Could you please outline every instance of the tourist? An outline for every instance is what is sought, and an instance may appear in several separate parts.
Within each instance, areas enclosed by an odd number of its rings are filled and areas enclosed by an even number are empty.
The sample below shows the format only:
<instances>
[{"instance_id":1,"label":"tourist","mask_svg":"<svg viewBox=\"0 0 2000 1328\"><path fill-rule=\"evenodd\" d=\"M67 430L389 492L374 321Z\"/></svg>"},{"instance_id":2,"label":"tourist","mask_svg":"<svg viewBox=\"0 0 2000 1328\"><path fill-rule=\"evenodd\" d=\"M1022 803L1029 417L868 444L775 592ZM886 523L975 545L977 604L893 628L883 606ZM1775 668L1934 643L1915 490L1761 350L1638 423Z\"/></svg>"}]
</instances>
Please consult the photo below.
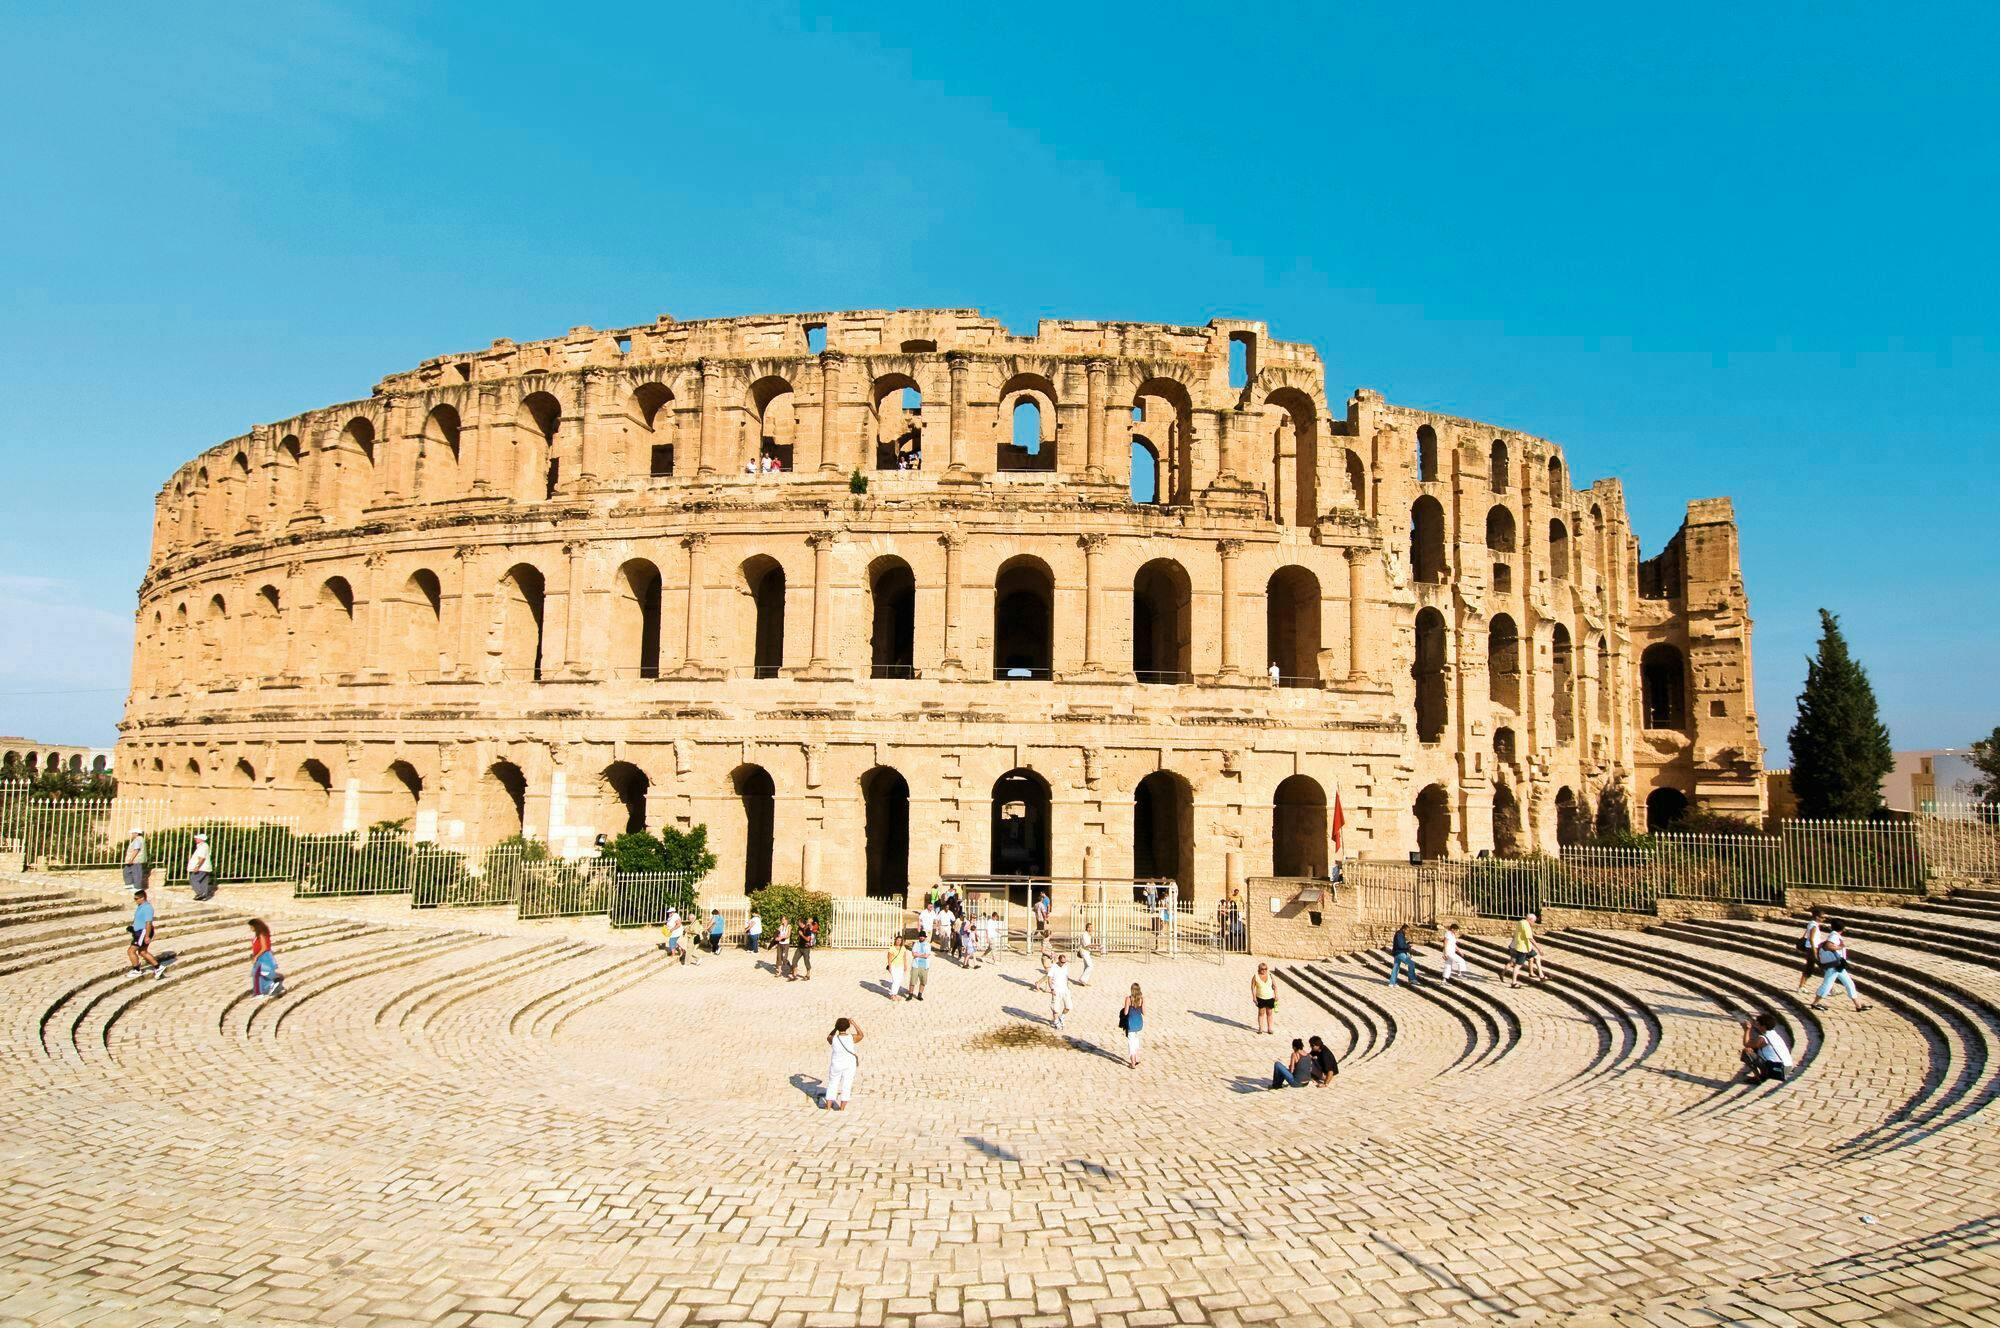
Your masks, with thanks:
<instances>
[{"instance_id":1,"label":"tourist","mask_svg":"<svg viewBox=\"0 0 2000 1328\"><path fill-rule=\"evenodd\" d=\"M1797 945L1803 954L1803 965L1799 981L1796 989L1802 991L1808 983L1820 975L1820 969L1817 958L1826 921L1826 915L1823 909L1813 908Z\"/></svg>"},{"instance_id":2,"label":"tourist","mask_svg":"<svg viewBox=\"0 0 2000 1328\"><path fill-rule=\"evenodd\" d=\"M153 957L150 947L155 937L155 910L148 898L148 891L142 884L135 893L135 906L132 920L129 925L130 939L127 954L131 975L136 976L149 967L156 979L165 977L166 965Z\"/></svg>"},{"instance_id":3,"label":"tourist","mask_svg":"<svg viewBox=\"0 0 2000 1328\"><path fill-rule=\"evenodd\" d=\"M1273 1024L1276 1001L1276 991L1274 978L1267 963L1259 962L1251 983L1256 1024L1255 1033L1274 1034Z\"/></svg>"},{"instance_id":4,"label":"tourist","mask_svg":"<svg viewBox=\"0 0 2000 1328\"><path fill-rule=\"evenodd\" d=\"M720 909L713 909L709 930L710 953L719 955L722 942L726 928L725 919Z\"/></svg>"},{"instance_id":5,"label":"tourist","mask_svg":"<svg viewBox=\"0 0 2000 1328\"><path fill-rule=\"evenodd\" d=\"M1175 910L1178 893L1177 885L1164 895L1162 902L1162 922L1167 953L1175 953L1177 948L1177 936L1175 926Z\"/></svg>"},{"instance_id":6,"label":"tourist","mask_svg":"<svg viewBox=\"0 0 2000 1328\"><path fill-rule=\"evenodd\" d=\"M908 955L904 948L904 940L900 935L892 938L884 954L888 998L893 1001L903 998L908 978Z\"/></svg>"},{"instance_id":7,"label":"tourist","mask_svg":"<svg viewBox=\"0 0 2000 1328\"><path fill-rule=\"evenodd\" d=\"M1273 686L1277 686L1281 685L1281 670L1278 662L1272 661L1268 670L1270 681Z\"/></svg>"},{"instance_id":8,"label":"tourist","mask_svg":"<svg viewBox=\"0 0 2000 1328\"><path fill-rule=\"evenodd\" d=\"M919 936L909 954L909 990L914 999L921 1001L925 999L925 992L933 950L931 941L926 937Z\"/></svg>"},{"instance_id":9,"label":"tourist","mask_svg":"<svg viewBox=\"0 0 2000 1328\"><path fill-rule=\"evenodd\" d=\"M816 919L809 916L801 919L796 935L792 963L792 978L810 981L812 974L812 952L818 945L818 929Z\"/></svg>"},{"instance_id":10,"label":"tourist","mask_svg":"<svg viewBox=\"0 0 2000 1328\"><path fill-rule=\"evenodd\" d=\"M1309 1039L1309 1046L1314 1062L1313 1078L1320 1087L1327 1086L1338 1073L1338 1066L1335 1057L1319 1035L1312 1035Z\"/></svg>"},{"instance_id":11,"label":"tourist","mask_svg":"<svg viewBox=\"0 0 2000 1328\"><path fill-rule=\"evenodd\" d=\"M1399 924L1392 939L1392 969L1389 978L1389 985L1397 985L1399 977L1407 968L1410 986L1416 985L1418 971L1414 959L1406 925Z\"/></svg>"},{"instance_id":12,"label":"tourist","mask_svg":"<svg viewBox=\"0 0 2000 1328\"><path fill-rule=\"evenodd\" d=\"M827 1039L830 1049L828 1070L824 1091L820 1100L821 1106L835 1110L844 1110L849 1103L858 1066L858 1043L864 1036L862 1030L848 1017L842 1016L837 1019Z\"/></svg>"},{"instance_id":13,"label":"tourist","mask_svg":"<svg viewBox=\"0 0 2000 1328\"><path fill-rule=\"evenodd\" d=\"M1097 946L1097 942L1088 920L1084 925L1079 951L1079 956L1082 962L1082 970L1076 979L1078 986L1090 986L1090 979L1094 966L1094 952Z\"/></svg>"},{"instance_id":14,"label":"tourist","mask_svg":"<svg viewBox=\"0 0 2000 1328\"><path fill-rule=\"evenodd\" d=\"M747 926L748 949L753 956L759 953L763 927L762 915L753 910L750 915Z\"/></svg>"},{"instance_id":15,"label":"tourist","mask_svg":"<svg viewBox=\"0 0 2000 1328\"><path fill-rule=\"evenodd\" d=\"M123 856L123 883L136 893L147 885L147 843L141 826L134 826L130 832L130 837Z\"/></svg>"},{"instance_id":16,"label":"tourist","mask_svg":"<svg viewBox=\"0 0 2000 1328\"><path fill-rule=\"evenodd\" d=\"M1539 982L1544 980L1538 953L1534 943L1534 926L1539 916L1531 911L1518 921L1507 953L1506 985L1511 988L1519 986L1518 978L1523 969L1532 980Z\"/></svg>"},{"instance_id":17,"label":"tourist","mask_svg":"<svg viewBox=\"0 0 2000 1328\"><path fill-rule=\"evenodd\" d=\"M1743 1025L1744 1033L1741 1056L1750 1082L1776 1081L1784 1082L1793 1066L1791 1051L1779 1030L1775 1017L1768 1013L1759 1013Z\"/></svg>"},{"instance_id":18,"label":"tourist","mask_svg":"<svg viewBox=\"0 0 2000 1328\"><path fill-rule=\"evenodd\" d=\"M684 924L678 909L670 909L665 927L665 949L669 959L677 959L683 965L687 963L686 941Z\"/></svg>"},{"instance_id":19,"label":"tourist","mask_svg":"<svg viewBox=\"0 0 2000 1328\"><path fill-rule=\"evenodd\" d=\"M1460 939L1455 922L1447 921L1442 931L1442 945L1443 955L1441 980L1448 983L1455 976L1463 978L1467 971L1467 965L1460 948Z\"/></svg>"},{"instance_id":20,"label":"tourist","mask_svg":"<svg viewBox=\"0 0 2000 1328\"><path fill-rule=\"evenodd\" d=\"M252 966L251 989L252 994L258 994L258 961L261 955L272 949L272 939L269 927L262 919L253 917L247 921L253 935L251 955Z\"/></svg>"},{"instance_id":21,"label":"tourist","mask_svg":"<svg viewBox=\"0 0 2000 1328\"><path fill-rule=\"evenodd\" d=\"M1120 1011L1118 1023L1126 1035L1128 1067L1137 1069L1142 1048L1142 1035L1144 1026L1143 1005L1143 995L1140 985L1136 982L1131 985L1130 992Z\"/></svg>"},{"instance_id":22,"label":"tourist","mask_svg":"<svg viewBox=\"0 0 2000 1328\"><path fill-rule=\"evenodd\" d=\"M1828 923L1821 937L1816 957L1822 976L1811 1009L1825 1010L1824 1000L1836 983L1842 986L1856 1012L1871 1008L1859 1000L1854 984L1848 970L1848 952L1841 923L1836 920Z\"/></svg>"},{"instance_id":23,"label":"tourist","mask_svg":"<svg viewBox=\"0 0 2000 1328\"><path fill-rule=\"evenodd\" d=\"M260 997L283 995L283 978L277 968L270 929L262 919L253 918L248 921L253 934L252 955L251 994Z\"/></svg>"},{"instance_id":24,"label":"tourist","mask_svg":"<svg viewBox=\"0 0 2000 1328\"><path fill-rule=\"evenodd\" d=\"M985 928L985 950L989 958L1003 947L1003 923L997 911L989 910Z\"/></svg>"},{"instance_id":25,"label":"tourist","mask_svg":"<svg viewBox=\"0 0 2000 1328\"><path fill-rule=\"evenodd\" d=\"M1045 936L1048 934L1052 905L1049 895L1045 891L1040 894L1035 903L1034 910L1037 931Z\"/></svg>"},{"instance_id":26,"label":"tourist","mask_svg":"<svg viewBox=\"0 0 2000 1328\"><path fill-rule=\"evenodd\" d=\"M961 920L957 937L957 955L962 968L970 969L978 967L978 927L975 920L969 917Z\"/></svg>"},{"instance_id":27,"label":"tourist","mask_svg":"<svg viewBox=\"0 0 2000 1328\"><path fill-rule=\"evenodd\" d=\"M918 918L920 934L928 937L935 934L938 914L935 904L927 901Z\"/></svg>"},{"instance_id":28,"label":"tourist","mask_svg":"<svg viewBox=\"0 0 2000 1328\"><path fill-rule=\"evenodd\" d=\"M1065 1029L1066 1015L1073 1009L1070 991L1070 972L1067 962L1067 955L1058 953L1049 972L1052 1026L1059 1031Z\"/></svg>"},{"instance_id":29,"label":"tourist","mask_svg":"<svg viewBox=\"0 0 2000 1328\"><path fill-rule=\"evenodd\" d=\"M1038 976L1033 988L1037 991L1049 991L1049 975L1054 963L1055 955L1048 937L1044 935L1041 941L1040 948L1037 958Z\"/></svg>"},{"instance_id":30,"label":"tourist","mask_svg":"<svg viewBox=\"0 0 2000 1328\"><path fill-rule=\"evenodd\" d=\"M1291 1042L1291 1049L1288 1059L1274 1062L1271 1089L1289 1088L1304 1087L1316 1077L1314 1061L1303 1040L1295 1037Z\"/></svg>"},{"instance_id":31,"label":"tourist","mask_svg":"<svg viewBox=\"0 0 2000 1328\"><path fill-rule=\"evenodd\" d=\"M215 892L212 880L212 862L210 849L205 833L197 832L193 838L193 846L186 865L188 878L195 900L204 902L212 898Z\"/></svg>"}]
</instances>

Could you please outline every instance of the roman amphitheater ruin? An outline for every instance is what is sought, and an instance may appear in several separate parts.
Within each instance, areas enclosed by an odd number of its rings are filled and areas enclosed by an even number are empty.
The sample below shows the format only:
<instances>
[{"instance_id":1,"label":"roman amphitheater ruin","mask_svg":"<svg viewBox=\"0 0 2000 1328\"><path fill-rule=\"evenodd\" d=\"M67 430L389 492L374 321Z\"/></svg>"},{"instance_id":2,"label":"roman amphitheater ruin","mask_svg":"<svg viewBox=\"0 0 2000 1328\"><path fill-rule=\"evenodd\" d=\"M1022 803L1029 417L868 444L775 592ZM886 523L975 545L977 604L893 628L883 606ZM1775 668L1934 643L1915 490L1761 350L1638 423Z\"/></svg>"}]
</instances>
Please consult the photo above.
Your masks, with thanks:
<instances>
[{"instance_id":1,"label":"roman amphitheater ruin","mask_svg":"<svg viewBox=\"0 0 2000 1328\"><path fill-rule=\"evenodd\" d=\"M125 790L206 814L290 816L312 831L405 820L423 837L478 845L523 832L570 852L631 827L706 824L728 884L794 881L839 894L901 897L947 873L1177 879L1191 900L1213 899L1253 876L1326 876L1338 819L1342 858L1545 850L1588 829L1607 794L1657 825L1692 807L1757 817L1763 800L1747 609L1731 502L1697 499L1663 552L1643 561L1615 478L1579 488L1559 447L1517 431L1390 404L1365 388L1333 403L1317 352L1235 319L1194 327L1056 320L1023 337L973 311L926 309L658 322L440 357L385 378L368 397L259 426L183 464L159 494L116 770Z\"/></svg>"}]
</instances>

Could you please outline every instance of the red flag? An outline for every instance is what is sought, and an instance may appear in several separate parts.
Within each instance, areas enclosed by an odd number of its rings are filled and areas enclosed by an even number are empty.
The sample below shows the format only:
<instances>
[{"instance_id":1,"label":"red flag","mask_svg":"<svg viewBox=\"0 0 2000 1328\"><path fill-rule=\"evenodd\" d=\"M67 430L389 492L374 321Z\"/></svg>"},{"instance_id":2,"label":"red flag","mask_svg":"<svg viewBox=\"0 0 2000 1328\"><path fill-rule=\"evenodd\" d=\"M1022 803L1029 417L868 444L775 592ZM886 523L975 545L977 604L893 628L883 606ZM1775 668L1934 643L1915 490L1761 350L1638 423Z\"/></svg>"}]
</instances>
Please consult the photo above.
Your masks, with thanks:
<instances>
[{"instance_id":1,"label":"red flag","mask_svg":"<svg viewBox=\"0 0 2000 1328\"><path fill-rule=\"evenodd\" d=\"M1331 819L1331 827L1332 843L1337 858L1342 848L1342 832L1345 822L1344 812L1340 795L1337 789L1336 798Z\"/></svg>"}]
</instances>

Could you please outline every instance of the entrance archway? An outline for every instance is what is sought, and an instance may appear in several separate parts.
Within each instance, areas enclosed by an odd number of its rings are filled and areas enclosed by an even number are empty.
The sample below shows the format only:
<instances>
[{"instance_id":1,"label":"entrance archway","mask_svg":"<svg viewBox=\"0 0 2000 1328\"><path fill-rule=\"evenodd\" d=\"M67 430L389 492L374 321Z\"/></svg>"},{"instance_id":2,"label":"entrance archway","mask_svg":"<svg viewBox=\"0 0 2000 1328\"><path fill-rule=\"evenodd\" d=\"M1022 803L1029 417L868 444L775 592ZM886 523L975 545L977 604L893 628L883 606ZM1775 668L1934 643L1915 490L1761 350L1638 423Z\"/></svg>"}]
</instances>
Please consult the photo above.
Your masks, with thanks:
<instances>
[{"instance_id":1,"label":"entrance archway","mask_svg":"<svg viewBox=\"0 0 2000 1328\"><path fill-rule=\"evenodd\" d=\"M1191 900L1194 894L1192 789L1184 778L1171 772L1157 770L1143 779L1135 789L1133 805L1134 878L1170 878L1177 882L1177 897L1184 902Z\"/></svg>"},{"instance_id":2,"label":"entrance archway","mask_svg":"<svg viewBox=\"0 0 2000 1328\"><path fill-rule=\"evenodd\" d=\"M732 775L732 786L741 806L745 826L743 887L746 894L771 884L775 814L775 787L771 775L761 765L740 766Z\"/></svg>"},{"instance_id":3,"label":"entrance archway","mask_svg":"<svg viewBox=\"0 0 2000 1328\"><path fill-rule=\"evenodd\" d=\"M1419 795L1413 809L1417 824L1418 850L1425 861L1444 858L1448 854L1450 835L1450 811L1448 794L1442 785L1434 784L1426 787Z\"/></svg>"},{"instance_id":4,"label":"entrance archway","mask_svg":"<svg viewBox=\"0 0 2000 1328\"><path fill-rule=\"evenodd\" d=\"M989 871L996 875L1051 876L1050 789L1045 779L1034 771L1022 768L1007 772L994 783L992 797Z\"/></svg>"},{"instance_id":5,"label":"entrance archway","mask_svg":"<svg viewBox=\"0 0 2000 1328\"><path fill-rule=\"evenodd\" d=\"M875 767L860 778L865 810L866 893L869 897L906 900L909 886L909 788L904 776L890 767Z\"/></svg>"},{"instance_id":6,"label":"entrance archway","mask_svg":"<svg viewBox=\"0 0 2000 1328\"><path fill-rule=\"evenodd\" d=\"M1273 846L1273 875L1280 876L1323 878L1329 875L1328 861L1329 839L1328 805L1324 790L1316 780L1304 775L1292 775L1279 784L1274 795L1272 840Z\"/></svg>"}]
</instances>

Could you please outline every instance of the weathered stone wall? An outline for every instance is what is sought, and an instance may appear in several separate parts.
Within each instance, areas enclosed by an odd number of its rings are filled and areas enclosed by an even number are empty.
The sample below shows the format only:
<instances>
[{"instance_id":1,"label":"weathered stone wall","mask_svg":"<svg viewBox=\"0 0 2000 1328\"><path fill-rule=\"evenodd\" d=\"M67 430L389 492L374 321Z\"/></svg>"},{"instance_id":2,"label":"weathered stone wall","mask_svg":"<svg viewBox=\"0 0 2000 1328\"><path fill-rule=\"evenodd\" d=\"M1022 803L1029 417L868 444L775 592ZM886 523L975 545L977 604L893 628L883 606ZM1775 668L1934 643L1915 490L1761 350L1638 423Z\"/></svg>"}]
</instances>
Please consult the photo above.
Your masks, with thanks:
<instances>
[{"instance_id":1,"label":"weathered stone wall","mask_svg":"<svg viewBox=\"0 0 2000 1328\"><path fill-rule=\"evenodd\" d=\"M174 796L187 810L290 815L327 830L398 818L448 839L487 840L522 829L568 848L637 823L707 823L729 876L803 881L848 894L953 872L995 869L994 839L1030 822L1025 852L1057 876L1171 875L1209 901L1253 875L1324 871L1327 807L1340 798L1348 854L1395 856L1422 846L1459 855L1494 845L1495 803L1518 808L1520 847L1553 846L1566 807L1585 820L1603 788L1675 782L1690 797L1733 806L1760 798L1744 607L1727 504L1691 506L1700 594L1640 602L1636 551L1616 480L1576 489L1561 451L1541 438L1388 404L1364 388L1333 409L1316 352L1238 320L1191 328L1049 320L1022 337L971 311L897 311L673 322L442 357L383 380L371 397L256 428L185 464L159 494L118 771L132 792ZM1706 710L1666 737L1642 728L1637 654L1654 637L1686 644L1704 692L1730 706L1732 730L1711 739ZM1155 501L1136 501L1132 475L1158 458ZM1247 363L1232 387L1231 341Z\"/></svg>"}]
</instances>

